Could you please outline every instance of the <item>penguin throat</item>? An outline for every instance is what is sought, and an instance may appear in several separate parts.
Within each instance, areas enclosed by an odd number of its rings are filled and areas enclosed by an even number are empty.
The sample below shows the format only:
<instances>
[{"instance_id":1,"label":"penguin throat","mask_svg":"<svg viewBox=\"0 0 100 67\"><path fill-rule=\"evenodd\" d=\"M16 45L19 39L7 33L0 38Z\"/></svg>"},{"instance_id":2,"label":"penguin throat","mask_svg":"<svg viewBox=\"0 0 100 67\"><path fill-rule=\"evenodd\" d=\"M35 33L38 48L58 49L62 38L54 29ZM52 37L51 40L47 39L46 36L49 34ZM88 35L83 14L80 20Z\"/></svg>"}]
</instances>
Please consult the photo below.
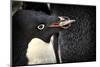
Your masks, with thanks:
<instances>
[{"instance_id":1,"label":"penguin throat","mask_svg":"<svg viewBox=\"0 0 100 67\"><path fill-rule=\"evenodd\" d=\"M32 39L36 38L40 39L47 43L50 43L51 38L53 38L53 35L48 35L50 36L45 35L47 36L42 36L44 37L40 36L35 37Z\"/></svg>"},{"instance_id":2,"label":"penguin throat","mask_svg":"<svg viewBox=\"0 0 100 67\"><path fill-rule=\"evenodd\" d=\"M33 43L40 44L44 43L42 44L51 44L49 43L53 44L54 36L52 35L49 40L49 42L48 42L45 40L38 38L34 38L30 41L29 45L31 43L32 44Z\"/></svg>"},{"instance_id":3,"label":"penguin throat","mask_svg":"<svg viewBox=\"0 0 100 67\"><path fill-rule=\"evenodd\" d=\"M28 64L39 64L52 63L56 63L56 58L53 46L53 36L52 36L49 43L47 43L42 40L38 38L33 38L29 44L28 46L27 53L26 55L29 61L28 60Z\"/></svg>"}]
</instances>

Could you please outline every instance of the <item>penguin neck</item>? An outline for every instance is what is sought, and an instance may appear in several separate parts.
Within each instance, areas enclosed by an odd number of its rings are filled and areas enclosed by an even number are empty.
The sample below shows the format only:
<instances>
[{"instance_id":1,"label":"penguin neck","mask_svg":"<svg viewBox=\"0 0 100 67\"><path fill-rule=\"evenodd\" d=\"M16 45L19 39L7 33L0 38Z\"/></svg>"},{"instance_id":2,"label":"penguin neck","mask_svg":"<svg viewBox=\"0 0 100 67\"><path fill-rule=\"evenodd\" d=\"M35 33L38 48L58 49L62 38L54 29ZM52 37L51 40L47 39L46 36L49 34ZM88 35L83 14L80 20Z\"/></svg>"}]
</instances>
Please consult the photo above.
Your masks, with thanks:
<instances>
[{"instance_id":1,"label":"penguin neck","mask_svg":"<svg viewBox=\"0 0 100 67\"><path fill-rule=\"evenodd\" d=\"M51 36L50 41L49 43L48 43L43 40L39 38L33 38L28 45L28 47L26 55L29 61L28 60L28 64L38 64L51 63L56 63L56 58L53 46L53 36Z\"/></svg>"},{"instance_id":2,"label":"penguin neck","mask_svg":"<svg viewBox=\"0 0 100 67\"><path fill-rule=\"evenodd\" d=\"M33 38L38 38L42 40L47 43L50 43L50 41L53 36L54 35L47 35L49 36L45 35L47 36L38 36Z\"/></svg>"}]
</instances>

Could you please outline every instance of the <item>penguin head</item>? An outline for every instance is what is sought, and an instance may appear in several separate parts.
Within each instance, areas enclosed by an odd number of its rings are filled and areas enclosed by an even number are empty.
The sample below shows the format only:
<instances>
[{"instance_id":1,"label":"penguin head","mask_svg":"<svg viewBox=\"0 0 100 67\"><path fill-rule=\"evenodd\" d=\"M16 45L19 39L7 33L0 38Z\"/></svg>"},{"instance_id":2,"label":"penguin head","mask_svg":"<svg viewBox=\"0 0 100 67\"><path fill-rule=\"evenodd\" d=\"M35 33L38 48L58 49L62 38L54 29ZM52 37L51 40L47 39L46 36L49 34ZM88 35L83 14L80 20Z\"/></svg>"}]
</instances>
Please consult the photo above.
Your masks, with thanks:
<instances>
[{"instance_id":1,"label":"penguin head","mask_svg":"<svg viewBox=\"0 0 100 67\"><path fill-rule=\"evenodd\" d=\"M59 33L58 32L66 29L70 26L71 22L74 22L74 20L65 20L65 18L61 17L53 16L45 14L41 12L37 12L29 10L20 10L22 11L18 11L13 17L13 21L14 27L15 28L17 32L22 32L21 36L22 35L25 34L25 35L30 37L33 38L38 38L49 41L50 37L55 33Z\"/></svg>"}]
</instances>

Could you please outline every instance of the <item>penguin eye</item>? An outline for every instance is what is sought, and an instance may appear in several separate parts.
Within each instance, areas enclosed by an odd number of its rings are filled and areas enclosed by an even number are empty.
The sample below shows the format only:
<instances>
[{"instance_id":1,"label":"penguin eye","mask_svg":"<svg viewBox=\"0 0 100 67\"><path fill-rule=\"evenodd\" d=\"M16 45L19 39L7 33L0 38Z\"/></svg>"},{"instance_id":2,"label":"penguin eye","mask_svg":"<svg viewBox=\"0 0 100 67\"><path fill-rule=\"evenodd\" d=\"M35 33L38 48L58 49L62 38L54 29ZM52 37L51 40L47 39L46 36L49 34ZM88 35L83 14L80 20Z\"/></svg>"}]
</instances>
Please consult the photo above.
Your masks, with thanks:
<instances>
[{"instance_id":1,"label":"penguin eye","mask_svg":"<svg viewBox=\"0 0 100 67\"><path fill-rule=\"evenodd\" d=\"M44 24L41 24L36 27L40 30L43 30L45 26Z\"/></svg>"}]
</instances>

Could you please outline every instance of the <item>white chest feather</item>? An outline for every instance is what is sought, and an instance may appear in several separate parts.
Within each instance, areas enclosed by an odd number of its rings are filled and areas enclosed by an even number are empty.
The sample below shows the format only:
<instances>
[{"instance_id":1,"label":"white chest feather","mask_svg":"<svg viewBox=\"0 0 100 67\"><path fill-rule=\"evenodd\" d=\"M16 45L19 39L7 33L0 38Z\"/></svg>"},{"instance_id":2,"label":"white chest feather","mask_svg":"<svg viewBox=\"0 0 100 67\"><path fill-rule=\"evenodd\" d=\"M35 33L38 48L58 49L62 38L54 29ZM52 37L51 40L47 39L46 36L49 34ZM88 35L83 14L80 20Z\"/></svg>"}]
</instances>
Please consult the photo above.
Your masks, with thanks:
<instances>
[{"instance_id":1,"label":"white chest feather","mask_svg":"<svg viewBox=\"0 0 100 67\"><path fill-rule=\"evenodd\" d=\"M28 64L39 64L52 63L56 63L56 59L54 51L52 41L53 41L52 38L53 40L53 36L50 41L50 43L47 43L40 39L36 38L32 39L30 43L28 45L27 54L26 55L29 61Z\"/></svg>"}]
</instances>

